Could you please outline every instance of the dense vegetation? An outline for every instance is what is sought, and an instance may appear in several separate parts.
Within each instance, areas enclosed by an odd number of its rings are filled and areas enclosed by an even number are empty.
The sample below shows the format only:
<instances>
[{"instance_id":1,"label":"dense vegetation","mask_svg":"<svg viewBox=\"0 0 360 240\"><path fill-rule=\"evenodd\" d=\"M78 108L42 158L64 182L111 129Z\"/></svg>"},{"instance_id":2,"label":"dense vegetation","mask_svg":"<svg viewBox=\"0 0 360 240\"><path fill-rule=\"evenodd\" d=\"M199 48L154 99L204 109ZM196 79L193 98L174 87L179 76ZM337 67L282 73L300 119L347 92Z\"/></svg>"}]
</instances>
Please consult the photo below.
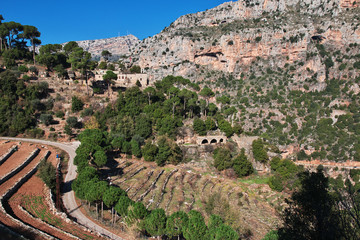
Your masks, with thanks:
<instances>
[{"instance_id":1,"label":"dense vegetation","mask_svg":"<svg viewBox=\"0 0 360 240\"><path fill-rule=\"evenodd\" d=\"M35 129L37 120L41 113L52 108L52 105L45 102L40 101L48 96L48 84L43 83L28 85L23 80L18 78L11 70L7 70L0 73L0 134L10 136L14 136L27 130L30 135L36 134L40 130Z\"/></svg>"},{"instance_id":2,"label":"dense vegetation","mask_svg":"<svg viewBox=\"0 0 360 240\"><path fill-rule=\"evenodd\" d=\"M198 211L192 210L188 213L180 211L176 212L167 217L163 209L148 210L141 202L135 202L128 198L127 193L123 190L115 186L109 186L108 182L102 179L100 174L98 173L97 168L103 166L106 162L107 158L105 153L110 147L109 134L98 129L88 129L79 135L81 145L76 151L75 163L78 167L78 176L72 185L77 197L81 199L86 200L97 205L102 202L109 208L111 208L113 213L115 208L114 216L119 214L129 227L134 226L144 235L149 236L162 236L166 235L170 237L181 236L187 239L239 239L238 234L230 227L217 215L212 215L207 225L206 225L203 217Z\"/></svg>"}]
</instances>

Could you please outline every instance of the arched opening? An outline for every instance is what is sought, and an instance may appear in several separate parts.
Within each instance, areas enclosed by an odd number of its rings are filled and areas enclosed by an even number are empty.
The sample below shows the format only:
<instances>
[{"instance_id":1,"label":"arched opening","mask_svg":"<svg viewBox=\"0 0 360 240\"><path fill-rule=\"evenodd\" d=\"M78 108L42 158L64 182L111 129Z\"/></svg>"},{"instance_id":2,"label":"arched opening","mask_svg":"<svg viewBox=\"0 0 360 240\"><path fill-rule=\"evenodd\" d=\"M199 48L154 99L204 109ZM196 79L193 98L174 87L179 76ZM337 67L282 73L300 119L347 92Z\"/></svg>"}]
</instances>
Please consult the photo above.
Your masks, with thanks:
<instances>
[{"instance_id":1,"label":"arched opening","mask_svg":"<svg viewBox=\"0 0 360 240\"><path fill-rule=\"evenodd\" d=\"M217 140L216 139L212 139L210 143L211 144L216 144L217 142Z\"/></svg>"},{"instance_id":2,"label":"arched opening","mask_svg":"<svg viewBox=\"0 0 360 240\"><path fill-rule=\"evenodd\" d=\"M207 139L203 139L205 140L202 140L201 144L208 144L209 143Z\"/></svg>"},{"instance_id":3,"label":"arched opening","mask_svg":"<svg viewBox=\"0 0 360 240\"><path fill-rule=\"evenodd\" d=\"M220 139L219 142L222 143L225 141L222 139Z\"/></svg>"}]
</instances>

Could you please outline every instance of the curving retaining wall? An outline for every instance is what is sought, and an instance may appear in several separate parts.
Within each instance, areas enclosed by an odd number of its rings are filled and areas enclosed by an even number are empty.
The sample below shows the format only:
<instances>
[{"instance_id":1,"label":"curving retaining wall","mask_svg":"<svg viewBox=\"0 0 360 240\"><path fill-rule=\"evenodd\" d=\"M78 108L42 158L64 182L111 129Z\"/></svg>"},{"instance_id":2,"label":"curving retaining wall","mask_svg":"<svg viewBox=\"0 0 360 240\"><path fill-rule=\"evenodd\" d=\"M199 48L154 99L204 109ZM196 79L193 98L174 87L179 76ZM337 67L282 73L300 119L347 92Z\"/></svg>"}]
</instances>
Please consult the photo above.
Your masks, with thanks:
<instances>
[{"instance_id":1,"label":"curving retaining wall","mask_svg":"<svg viewBox=\"0 0 360 240\"><path fill-rule=\"evenodd\" d=\"M7 153L3 154L0 158L0 165L2 165L12 154L18 150L18 146L16 145L15 145L9 149Z\"/></svg>"},{"instance_id":2,"label":"curving retaining wall","mask_svg":"<svg viewBox=\"0 0 360 240\"><path fill-rule=\"evenodd\" d=\"M5 210L4 206L4 202L8 200L28 179L34 174L36 173L38 165L41 163L39 162L20 179L6 192L1 196L0 197L0 210L4 212L8 218L15 222L21 227L25 229L34 234L39 235L45 238L46 239L58 239L40 230L36 229L29 225L17 219L12 216ZM48 153L44 154L47 155L47 154Z\"/></svg>"},{"instance_id":3,"label":"curving retaining wall","mask_svg":"<svg viewBox=\"0 0 360 240\"><path fill-rule=\"evenodd\" d=\"M76 239L81 240L80 238L68 232L58 228L54 226L53 225L43 221L43 220L33 215L21 206L19 205L18 207L20 211L21 211L26 215L31 218L35 219L44 225L48 226L49 227L55 231L61 232L62 233L68 236L68 237Z\"/></svg>"},{"instance_id":4,"label":"curving retaining wall","mask_svg":"<svg viewBox=\"0 0 360 240\"><path fill-rule=\"evenodd\" d=\"M51 191L50 189L49 191L49 196L48 194L46 199L47 203L47 204L52 212L57 216L63 219L66 223L70 223L74 225L75 225L81 229L86 232L91 233L100 237L105 237L103 238L111 239L110 237L104 234L102 234L87 227L83 225L68 218L67 214L63 212L61 212L56 208L54 200L54 196ZM60 171L61 166L59 161L56 168L58 172L59 171Z\"/></svg>"},{"instance_id":5,"label":"curving retaining wall","mask_svg":"<svg viewBox=\"0 0 360 240\"><path fill-rule=\"evenodd\" d=\"M6 181L13 177L13 176L19 172L24 168L39 154L40 150L40 149L37 148L26 158L24 162L10 172L1 179L0 180L0 185L4 183Z\"/></svg>"}]
</instances>

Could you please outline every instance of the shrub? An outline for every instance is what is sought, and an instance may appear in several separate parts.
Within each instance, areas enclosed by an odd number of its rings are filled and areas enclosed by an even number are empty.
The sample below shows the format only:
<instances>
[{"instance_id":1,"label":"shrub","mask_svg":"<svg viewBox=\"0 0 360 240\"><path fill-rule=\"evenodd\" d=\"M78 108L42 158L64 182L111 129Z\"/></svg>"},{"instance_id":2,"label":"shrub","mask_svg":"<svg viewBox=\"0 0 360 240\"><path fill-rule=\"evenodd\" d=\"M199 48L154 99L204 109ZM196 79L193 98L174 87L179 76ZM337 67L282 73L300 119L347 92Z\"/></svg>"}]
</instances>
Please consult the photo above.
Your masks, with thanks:
<instances>
[{"instance_id":1,"label":"shrub","mask_svg":"<svg viewBox=\"0 0 360 240\"><path fill-rule=\"evenodd\" d=\"M47 126L51 124L53 120L53 118L51 114L41 114L39 118L41 122Z\"/></svg>"},{"instance_id":2,"label":"shrub","mask_svg":"<svg viewBox=\"0 0 360 240\"><path fill-rule=\"evenodd\" d=\"M213 157L214 159L214 165L217 170L221 171L229 168L232 166L231 155L230 150L225 148L219 148L215 149Z\"/></svg>"},{"instance_id":3,"label":"shrub","mask_svg":"<svg viewBox=\"0 0 360 240\"><path fill-rule=\"evenodd\" d=\"M38 168L38 175L43 181L51 190L55 190L56 184L56 169L52 164L51 162L47 162L46 160L42 160Z\"/></svg>"},{"instance_id":4,"label":"shrub","mask_svg":"<svg viewBox=\"0 0 360 240\"><path fill-rule=\"evenodd\" d=\"M72 98L72 111L74 112L78 112L82 110L84 105L84 104L78 97L74 96Z\"/></svg>"},{"instance_id":5,"label":"shrub","mask_svg":"<svg viewBox=\"0 0 360 240\"><path fill-rule=\"evenodd\" d=\"M193 124L193 129L201 136L202 136L206 135L207 131L205 130L207 130L205 124L203 120L199 118L195 118Z\"/></svg>"},{"instance_id":6,"label":"shrub","mask_svg":"<svg viewBox=\"0 0 360 240\"><path fill-rule=\"evenodd\" d=\"M22 65L21 64L18 68L19 71L24 73L29 71L29 70L26 66Z\"/></svg>"},{"instance_id":7,"label":"shrub","mask_svg":"<svg viewBox=\"0 0 360 240\"><path fill-rule=\"evenodd\" d=\"M63 118L65 115L66 114L62 111L57 111L55 114L55 116L59 118Z\"/></svg>"},{"instance_id":8,"label":"shrub","mask_svg":"<svg viewBox=\"0 0 360 240\"><path fill-rule=\"evenodd\" d=\"M266 151L264 147L264 144L262 140L260 139L256 140L254 140L252 144L252 148L253 154L255 160L262 163L266 163L267 162L269 158Z\"/></svg>"}]
</instances>

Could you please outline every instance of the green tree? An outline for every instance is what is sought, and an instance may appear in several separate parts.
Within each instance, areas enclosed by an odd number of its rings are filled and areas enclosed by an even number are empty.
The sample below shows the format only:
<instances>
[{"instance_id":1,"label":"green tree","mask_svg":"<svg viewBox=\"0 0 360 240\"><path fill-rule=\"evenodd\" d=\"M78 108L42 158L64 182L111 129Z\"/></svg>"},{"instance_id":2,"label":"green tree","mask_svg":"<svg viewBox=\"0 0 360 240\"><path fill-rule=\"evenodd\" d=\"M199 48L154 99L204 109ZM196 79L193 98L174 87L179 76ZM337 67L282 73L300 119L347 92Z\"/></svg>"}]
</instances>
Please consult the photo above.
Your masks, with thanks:
<instances>
[{"instance_id":1,"label":"green tree","mask_svg":"<svg viewBox=\"0 0 360 240\"><path fill-rule=\"evenodd\" d=\"M104 74L103 79L106 83L108 87L108 96L110 96L110 86L113 82L113 81L117 79L117 75L112 71L107 71L105 75Z\"/></svg>"},{"instance_id":2,"label":"green tree","mask_svg":"<svg viewBox=\"0 0 360 240\"><path fill-rule=\"evenodd\" d=\"M72 41L68 42L68 43L64 45L63 49L66 55L67 56L68 56L78 48L79 48L79 47L78 43L74 41Z\"/></svg>"},{"instance_id":3,"label":"green tree","mask_svg":"<svg viewBox=\"0 0 360 240\"><path fill-rule=\"evenodd\" d=\"M166 235L170 236L168 237L173 237L178 236L178 239L180 239L181 235L183 235L184 230L188 223L188 217L186 213L182 211L179 211L175 212L167 218L166 227Z\"/></svg>"},{"instance_id":4,"label":"green tree","mask_svg":"<svg viewBox=\"0 0 360 240\"><path fill-rule=\"evenodd\" d=\"M84 103L83 103L81 99L76 96L73 96L72 99L72 108L71 106L72 112L78 112L82 110L83 110Z\"/></svg>"},{"instance_id":5,"label":"green tree","mask_svg":"<svg viewBox=\"0 0 360 240\"><path fill-rule=\"evenodd\" d=\"M149 211L146 208L142 202L135 202L135 203L129 206L128 209L128 217L126 220L126 222L130 225L132 225L134 223L144 219L149 215Z\"/></svg>"},{"instance_id":6,"label":"green tree","mask_svg":"<svg viewBox=\"0 0 360 240\"><path fill-rule=\"evenodd\" d=\"M137 73L141 73L141 69L140 66L135 65L130 68L130 72L133 74Z\"/></svg>"},{"instance_id":7,"label":"green tree","mask_svg":"<svg viewBox=\"0 0 360 240\"><path fill-rule=\"evenodd\" d=\"M119 187L111 186L104 192L103 197L103 199L102 199L104 203L107 207L111 207L112 218L113 220L113 212L114 206L119 200L121 196L127 196L126 192L120 188Z\"/></svg>"},{"instance_id":8,"label":"green tree","mask_svg":"<svg viewBox=\"0 0 360 240\"><path fill-rule=\"evenodd\" d=\"M53 120L53 116L50 114L41 114L39 118L41 122L47 126L51 124Z\"/></svg>"},{"instance_id":9,"label":"green tree","mask_svg":"<svg viewBox=\"0 0 360 240\"><path fill-rule=\"evenodd\" d=\"M130 205L134 204L134 203L129 197L125 196L120 196L120 197L116 205L115 204L115 209L119 215L120 214L122 217L126 217L128 214L128 209Z\"/></svg>"},{"instance_id":10,"label":"green tree","mask_svg":"<svg viewBox=\"0 0 360 240\"><path fill-rule=\"evenodd\" d=\"M209 106L209 98L214 97L215 95L215 94L210 88L206 87L205 87L200 91L199 95L205 98L206 100L207 105L205 106ZM206 109L205 112L205 116L207 115L206 113Z\"/></svg>"},{"instance_id":11,"label":"green tree","mask_svg":"<svg viewBox=\"0 0 360 240\"><path fill-rule=\"evenodd\" d=\"M278 234L276 230L272 230L270 231L266 234L262 240L278 240L279 238L278 239Z\"/></svg>"},{"instance_id":12,"label":"green tree","mask_svg":"<svg viewBox=\"0 0 360 240\"><path fill-rule=\"evenodd\" d=\"M206 125L205 124L203 120L199 118L195 118L193 124L193 128L196 132L197 133L201 136L205 136L207 133Z\"/></svg>"},{"instance_id":13,"label":"green tree","mask_svg":"<svg viewBox=\"0 0 360 240\"><path fill-rule=\"evenodd\" d=\"M96 181L91 181L91 182L89 185L88 183L89 187L86 192L85 195L86 200L90 202L95 202L96 206L96 211L98 215L98 205L101 201L102 202L103 195L106 191L108 187L108 183L105 181L100 181L94 180Z\"/></svg>"},{"instance_id":14,"label":"green tree","mask_svg":"<svg viewBox=\"0 0 360 240\"><path fill-rule=\"evenodd\" d=\"M214 239L217 240L238 240L239 238L239 236L236 231L231 228L230 226L223 224L216 229L216 234Z\"/></svg>"},{"instance_id":15,"label":"green tree","mask_svg":"<svg viewBox=\"0 0 360 240\"><path fill-rule=\"evenodd\" d=\"M122 146L125 140L124 137L120 136L121 137L115 137L111 142L112 147L117 150L121 150L122 148Z\"/></svg>"},{"instance_id":16,"label":"green tree","mask_svg":"<svg viewBox=\"0 0 360 240\"><path fill-rule=\"evenodd\" d=\"M148 141L143 147L142 150L142 154L144 158L145 161L151 161L151 162L155 161L157 153L158 153L158 147L155 145L150 142L152 141Z\"/></svg>"},{"instance_id":17,"label":"green tree","mask_svg":"<svg viewBox=\"0 0 360 240\"><path fill-rule=\"evenodd\" d=\"M184 235L185 239L190 240L208 240L209 238L208 230L203 217L200 212L193 210L191 210L188 214L188 223L184 230Z\"/></svg>"},{"instance_id":18,"label":"green tree","mask_svg":"<svg viewBox=\"0 0 360 240\"><path fill-rule=\"evenodd\" d=\"M230 168L232 165L231 158L231 154L229 149L225 148L218 148L214 150L214 156L213 154L214 161L214 165L216 169L220 171Z\"/></svg>"},{"instance_id":19,"label":"green tree","mask_svg":"<svg viewBox=\"0 0 360 240\"><path fill-rule=\"evenodd\" d=\"M222 132L224 132L227 137L231 137L233 135L234 131L230 123L227 121L223 119L218 122L219 128Z\"/></svg>"},{"instance_id":20,"label":"green tree","mask_svg":"<svg viewBox=\"0 0 360 240\"><path fill-rule=\"evenodd\" d=\"M334 211L336 203L328 191L329 185L328 180L321 171L312 173L306 172L301 173L299 176L301 183L300 189L292 194L291 198L286 201L288 206L285 210L283 216L283 226L278 230L279 239L285 239L289 240L294 239L341 239L342 234L339 228L339 219L338 214Z\"/></svg>"},{"instance_id":21,"label":"green tree","mask_svg":"<svg viewBox=\"0 0 360 240\"><path fill-rule=\"evenodd\" d=\"M100 62L100 64L98 66L99 69L103 69L103 70L107 69L107 63L105 62Z\"/></svg>"},{"instance_id":22,"label":"green tree","mask_svg":"<svg viewBox=\"0 0 360 240\"><path fill-rule=\"evenodd\" d=\"M164 137L160 139L159 138L158 145L158 153L156 156L156 162L158 166L164 166L166 163L171 154L171 148L166 138Z\"/></svg>"},{"instance_id":23,"label":"green tree","mask_svg":"<svg viewBox=\"0 0 360 240\"><path fill-rule=\"evenodd\" d=\"M142 114L136 118L135 130L135 134L136 134L146 139L147 138L152 134L152 125L151 121L146 115Z\"/></svg>"},{"instance_id":24,"label":"green tree","mask_svg":"<svg viewBox=\"0 0 360 240\"><path fill-rule=\"evenodd\" d=\"M152 236L160 236L164 234L165 234L166 226L166 215L164 209L160 208L161 209L156 209L152 210L150 214L146 217L144 224L145 226L145 230Z\"/></svg>"},{"instance_id":25,"label":"green tree","mask_svg":"<svg viewBox=\"0 0 360 240\"><path fill-rule=\"evenodd\" d=\"M223 219L219 216L214 214L213 213L210 217L208 224L209 234L210 239L214 239L216 238L216 234L217 230L220 226L224 224L224 223Z\"/></svg>"},{"instance_id":26,"label":"green tree","mask_svg":"<svg viewBox=\"0 0 360 240\"><path fill-rule=\"evenodd\" d=\"M240 155L236 157L233 161L233 168L236 173L238 177L242 177L247 176L253 173L254 171L253 167L251 163L247 158L246 154L245 153L245 149L243 148L242 147Z\"/></svg>"},{"instance_id":27,"label":"green tree","mask_svg":"<svg viewBox=\"0 0 360 240\"><path fill-rule=\"evenodd\" d=\"M59 64L66 64L66 56L61 54L60 51L62 50L62 46L59 44L48 44L40 47L38 56L36 56L36 60L39 61L37 62L46 66L48 70L52 70L53 68Z\"/></svg>"},{"instance_id":28,"label":"green tree","mask_svg":"<svg viewBox=\"0 0 360 240\"><path fill-rule=\"evenodd\" d=\"M131 151L134 156L138 158L141 158L142 155L140 147L138 142L133 139L130 141L131 147Z\"/></svg>"},{"instance_id":29,"label":"green tree","mask_svg":"<svg viewBox=\"0 0 360 240\"><path fill-rule=\"evenodd\" d=\"M23 32L23 26L19 23L12 21L8 22L5 22L1 24L1 29L2 35L6 36L8 40L8 45L9 49L12 49L13 44L15 41L15 36L19 34L22 30Z\"/></svg>"},{"instance_id":30,"label":"green tree","mask_svg":"<svg viewBox=\"0 0 360 240\"><path fill-rule=\"evenodd\" d=\"M212 130L216 130L217 126L216 128L216 124L214 120L210 117L206 118L205 122L206 130L208 131Z\"/></svg>"},{"instance_id":31,"label":"green tree","mask_svg":"<svg viewBox=\"0 0 360 240\"><path fill-rule=\"evenodd\" d=\"M113 56L112 55L111 52L107 51L109 50L104 50L101 52L101 56L105 58L106 61L108 61L109 57Z\"/></svg>"},{"instance_id":32,"label":"green tree","mask_svg":"<svg viewBox=\"0 0 360 240\"><path fill-rule=\"evenodd\" d=\"M102 150L97 150L94 154L94 162L98 168L100 168L104 166L105 164L106 166L107 161L107 157L106 153Z\"/></svg>"},{"instance_id":33,"label":"green tree","mask_svg":"<svg viewBox=\"0 0 360 240\"><path fill-rule=\"evenodd\" d=\"M156 94L156 90L152 87L146 87L148 88L144 89L143 93L147 95L148 99L148 104L151 105L151 98Z\"/></svg>"},{"instance_id":34,"label":"green tree","mask_svg":"<svg viewBox=\"0 0 360 240\"><path fill-rule=\"evenodd\" d=\"M265 149L263 141L260 139L256 139L258 140L254 140L252 144L252 149L253 155L255 160L262 163L266 163L267 162L269 158Z\"/></svg>"},{"instance_id":35,"label":"green tree","mask_svg":"<svg viewBox=\"0 0 360 240\"><path fill-rule=\"evenodd\" d=\"M75 69L81 70L82 76L86 75L85 76L85 78L87 89L87 93L89 96L88 83L88 68L89 70L92 64L91 61L91 54L88 52L83 50L83 48L79 47L75 47L77 48L72 49L72 51L69 55L67 61L68 62L70 63L73 70L77 70Z\"/></svg>"},{"instance_id":36,"label":"green tree","mask_svg":"<svg viewBox=\"0 0 360 240\"><path fill-rule=\"evenodd\" d=\"M55 190L56 186L56 169L52 164L52 163L45 160L42 160L38 168L38 175L49 188L53 191Z\"/></svg>"},{"instance_id":37,"label":"green tree","mask_svg":"<svg viewBox=\"0 0 360 240\"><path fill-rule=\"evenodd\" d=\"M41 44L41 41L37 38L39 38L41 34L36 27L28 25L24 25L23 27L23 31L22 36L23 38L28 39L31 41L31 44L33 48L33 61L35 67L35 48L36 46Z\"/></svg>"}]
</instances>

